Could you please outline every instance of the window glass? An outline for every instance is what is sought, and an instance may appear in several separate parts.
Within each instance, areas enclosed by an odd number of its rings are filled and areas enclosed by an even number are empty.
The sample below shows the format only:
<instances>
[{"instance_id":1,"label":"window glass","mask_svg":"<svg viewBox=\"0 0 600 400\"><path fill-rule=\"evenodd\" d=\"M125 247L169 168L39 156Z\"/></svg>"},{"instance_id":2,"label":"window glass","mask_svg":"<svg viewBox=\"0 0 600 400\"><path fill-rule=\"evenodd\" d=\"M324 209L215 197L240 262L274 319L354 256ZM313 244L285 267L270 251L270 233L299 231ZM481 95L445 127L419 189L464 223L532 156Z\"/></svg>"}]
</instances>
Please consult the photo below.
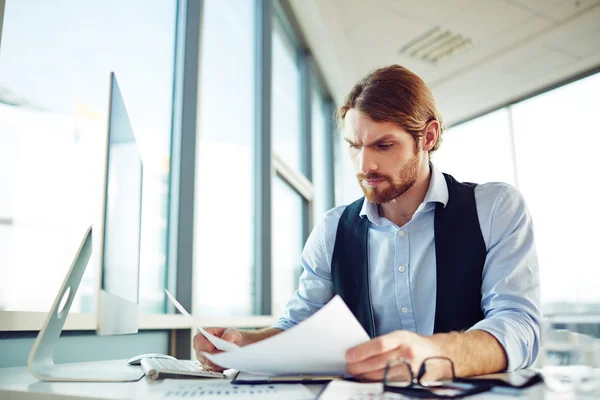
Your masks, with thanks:
<instances>
[{"instance_id":1,"label":"window glass","mask_svg":"<svg viewBox=\"0 0 600 400\"><path fill-rule=\"evenodd\" d=\"M302 227L303 205L304 199L277 175L273 182L273 207L272 224L273 228L272 241L273 254L272 273L272 315L282 315L285 306L297 288L301 270L300 259L303 246Z\"/></svg>"},{"instance_id":2,"label":"window glass","mask_svg":"<svg viewBox=\"0 0 600 400\"><path fill-rule=\"evenodd\" d=\"M300 75L297 58L297 51L286 35L278 20L274 18L273 24L272 45L272 125L273 150L291 167L297 169L304 173L301 168L300 156L301 146L300 121Z\"/></svg>"},{"instance_id":3,"label":"window glass","mask_svg":"<svg viewBox=\"0 0 600 400\"><path fill-rule=\"evenodd\" d=\"M326 126L325 105L322 96L317 88L313 86L311 92L311 109L312 156L313 174L312 172L313 194L313 219L315 222L320 221L327 210L326 199L326 193L331 189L326 186L326 175L330 173L327 169L326 160L327 160L325 144L327 140L331 140L331 133L326 131Z\"/></svg>"},{"instance_id":4,"label":"window glass","mask_svg":"<svg viewBox=\"0 0 600 400\"><path fill-rule=\"evenodd\" d=\"M598 245L597 227L600 223L600 211L596 205L598 163L593 154L600 146L600 129L594 119L600 99L600 73L514 105L513 118L519 186L527 201L535 224L536 242L540 266L542 299L545 313L564 312L587 312L591 308L600 309L600 262L595 251Z\"/></svg>"},{"instance_id":5,"label":"window glass","mask_svg":"<svg viewBox=\"0 0 600 400\"><path fill-rule=\"evenodd\" d=\"M352 162L349 155L349 144L343 140L343 131L341 131L335 133L335 163L336 185L335 191L336 205L347 205L364 196L364 195L356 178L356 173Z\"/></svg>"},{"instance_id":6,"label":"window glass","mask_svg":"<svg viewBox=\"0 0 600 400\"><path fill-rule=\"evenodd\" d=\"M7 0L5 10L0 57L0 237L0 310L31 311L47 311L69 267L87 226L100 223L106 138L110 70L116 74L139 146L144 166L140 268L140 313L162 312L166 272L167 214L171 126L176 0L150 0L143 3L112 0L66 0L62 2ZM94 252L71 310L89 312L96 309L97 270L96 258L100 251L98 230L94 238Z\"/></svg>"},{"instance_id":7,"label":"window glass","mask_svg":"<svg viewBox=\"0 0 600 400\"><path fill-rule=\"evenodd\" d=\"M231 316L252 314L254 253L253 249L254 209L254 20L253 0L207 0L204 2L200 85L200 106L196 176L195 215L195 280L194 295L196 310L203 315Z\"/></svg>"},{"instance_id":8,"label":"window glass","mask_svg":"<svg viewBox=\"0 0 600 400\"><path fill-rule=\"evenodd\" d=\"M516 185L513 151L508 114L508 110L505 108L449 129L443 133L441 146L432 156L431 160L441 171L451 174L458 180L478 183L493 182L504 182Z\"/></svg>"}]
</instances>

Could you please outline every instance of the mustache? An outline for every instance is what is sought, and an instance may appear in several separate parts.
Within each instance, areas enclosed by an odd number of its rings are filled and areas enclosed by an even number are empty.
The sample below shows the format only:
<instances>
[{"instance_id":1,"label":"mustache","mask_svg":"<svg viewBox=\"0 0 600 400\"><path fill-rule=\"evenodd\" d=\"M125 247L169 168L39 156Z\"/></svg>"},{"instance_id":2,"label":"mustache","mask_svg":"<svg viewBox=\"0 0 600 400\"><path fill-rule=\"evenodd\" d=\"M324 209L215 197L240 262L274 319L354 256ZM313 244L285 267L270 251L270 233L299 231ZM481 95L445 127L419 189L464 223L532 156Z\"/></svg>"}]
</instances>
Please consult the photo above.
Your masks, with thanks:
<instances>
[{"instance_id":1,"label":"mustache","mask_svg":"<svg viewBox=\"0 0 600 400\"><path fill-rule=\"evenodd\" d=\"M390 179L388 176L375 173L360 173L356 175L358 180L384 180L389 181Z\"/></svg>"}]
</instances>

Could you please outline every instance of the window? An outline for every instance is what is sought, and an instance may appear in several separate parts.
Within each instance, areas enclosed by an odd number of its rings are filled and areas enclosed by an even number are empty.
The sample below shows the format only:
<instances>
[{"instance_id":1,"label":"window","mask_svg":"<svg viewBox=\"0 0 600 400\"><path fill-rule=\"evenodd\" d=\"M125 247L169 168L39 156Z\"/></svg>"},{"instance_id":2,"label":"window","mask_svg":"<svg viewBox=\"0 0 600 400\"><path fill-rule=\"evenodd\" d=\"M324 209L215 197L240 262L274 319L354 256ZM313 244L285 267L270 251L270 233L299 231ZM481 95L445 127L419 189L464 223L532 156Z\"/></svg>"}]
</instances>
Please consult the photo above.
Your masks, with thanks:
<instances>
[{"instance_id":1,"label":"window","mask_svg":"<svg viewBox=\"0 0 600 400\"><path fill-rule=\"evenodd\" d=\"M335 135L336 148L335 157L336 189L335 197L336 199L336 205L348 205L364 196L364 195L356 178L356 174L354 166L350 158L348 148L348 143L343 140L343 131L339 130Z\"/></svg>"},{"instance_id":2,"label":"window","mask_svg":"<svg viewBox=\"0 0 600 400\"><path fill-rule=\"evenodd\" d=\"M600 146L600 131L593 117L597 112L597 105L600 99L600 74L596 74L517 104L512 107L516 153L516 159L519 187L526 199L534 221L540 269L542 298L545 314L562 313L585 313L600 310L600 262L595 251L598 245L597 227L600 223L600 212L596 204L598 162L593 155Z\"/></svg>"},{"instance_id":3,"label":"window","mask_svg":"<svg viewBox=\"0 0 600 400\"><path fill-rule=\"evenodd\" d=\"M595 104L599 101L600 73L518 103L449 129L444 135L444 143L432 159L440 169L455 175L457 179L479 182L502 181L516 185L524 196L533 219L540 270L542 303L544 315L587 314L600 311L600 296L596 289L600 283L599 264L594 251L598 236L594 229L600 222L600 213L594 206L595 193L594 174L598 169L592 152L600 146L600 137L597 126L589 119L595 112Z\"/></svg>"},{"instance_id":4,"label":"window","mask_svg":"<svg viewBox=\"0 0 600 400\"><path fill-rule=\"evenodd\" d=\"M332 142L332 134L328 129L329 125L327 121L332 117L327 114L327 106L321 93L316 84L311 87L311 118L312 150L313 168L312 180L314 189L313 212L313 221L317 222L321 220L323 216L333 205L328 203L333 199L329 199L329 192L333 190L331 186L334 179L327 179L331 168L328 162L332 158L326 153L331 150L331 146L327 146L328 142Z\"/></svg>"},{"instance_id":5,"label":"window","mask_svg":"<svg viewBox=\"0 0 600 400\"><path fill-rule=\"evenodd\" d=\"M0 59L0 208L0 310L19 311L46 311L52 302L70 264L87 226L100 223L103 161L107 127L107 112L110 72L115 70L141 151L144 165L140 282L140 313L162 312L166 272L167 233L166 208L168 197L176 1L151 0L141 6L137 2L95 1L34 2L9 0L6 4ZM96 305L97 265L91 262L70 311L93 312ZM94 252L99 254L98 241L96 236Z\"/></svg>"},{"instance_id":6,"label":"window","mask_svg":"<svg viewBox=\"0 0 600 400\"><path fill-rule=\"evenodd\" d=\"M302 235L303 213L303 204L305 200L284 181L279 177L275 177L273 188L273 211L272 216L273 234L272 247L273 251L272 284L272 315L282 315L288 301L296 290L301 271L300 258L305 239Z\"/></svg>"},{"instance_id":7,"label":"window","mask_svg":"<svg viewBox=\"0 0 600 400\"><path fill-rule=\"evenodd\" d=\"M442 136L442 143L439 149L433 153L431 159L437 168L454 176L457 180L481 183L497 181L516 185L516 176L513 152L513 145L509 123L508 108L497 111L447 130Z\"/></svg>"},{"instance_id":8,"label":"window","mask_svg":"<svg viewBox=\"0 0 600 400\"><path fill-rule=\"evenodd\" d=\"M298 66L297 51L285 32L279 19L274 17L273 23L272 46L272 127L273 149L290 167L297 169L304 173L301 169L301 161L300 154L301 150L300 113L301 108L300 99L300 72Z\"/></svg>"},{"instance_id":9,"label":"window","mask_svg":"<svg viewBox=\"0 0 600 400\"><path fill-rule=\"evenodd\" d=\"M254 178L254 12L252 0L233 1L205 0L202 21L202 52L201 57L199 123L196 158L195 233L195 275L194 300L199 314L224 316L249 315L253 313L253 284Z\"/></svg>"},{"instance_id":10,"label":"window","mask_svg":"<svg viewBox=\"0 0 600 400\"><path fill-rule=\"evenodd\" d=\"M308 118L309 114L301 111L312 109L310 92L305 96L301 96L301 87L310 89L309 74L300 72L300 61L303 67L308 67L307 59L300 59L300 49L295 36L291 30L289 22L282 8L275 6L273 15L272 42L272 112L273 164L276 175L273 179L271 243L272 247L271 286L271 306L273 315L281 315L288 301L296 290L301 271L300 262L301 251L310 229L310 210L314 192L313 185L306 177L310 177L306 168L312 163L311 154L307 157L301 152L308 151L309 136L313 120L301 125L301 116Z\"/></svg>"}]
</instances>

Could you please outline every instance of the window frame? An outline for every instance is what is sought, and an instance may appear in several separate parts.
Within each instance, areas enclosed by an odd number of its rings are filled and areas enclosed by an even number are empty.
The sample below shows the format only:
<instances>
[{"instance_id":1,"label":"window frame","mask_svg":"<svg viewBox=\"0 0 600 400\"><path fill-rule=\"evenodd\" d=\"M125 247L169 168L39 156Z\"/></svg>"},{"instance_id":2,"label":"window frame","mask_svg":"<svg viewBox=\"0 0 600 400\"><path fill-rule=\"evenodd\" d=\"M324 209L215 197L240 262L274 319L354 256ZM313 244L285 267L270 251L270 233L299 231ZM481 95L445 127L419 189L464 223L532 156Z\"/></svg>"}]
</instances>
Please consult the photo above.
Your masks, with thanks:
<instances>
[{"instance_id":1,"label":"window frame","mask_svg":"<svg viewBox=\"0 0 600 400\"><path fill-rule=\"evenodd\" d=\"M449 126L447 130L472 121L503 109L506 109L508 124L508 134L511 145L513 168L515 174L514 180L518 188L519 183L518 178L518 166L516 154L517 152L513 119L514 108L518 106L519 104L581 80L600 73L600 66L598 66L567 78L538 90L529 93L524 96L514 99L501 105L459 121ZM550 305L541 304L545 321L552 325L562 325L587 324L600 325L600 314L599 312L600 304L594 305L578 305L576 309L572 308L560 309L553 309L549 312Z\"/></svg>"},{"instance_id":2,"label":"window frame","mask_svg":"<svg viewBox=\"0 0 600 400\"><path fill-rule=\"evenodd\" d=\"M254 307L255 315L244 317L204 317L203 325L250 328L273 325L280 316L271 313L271 236L272 179L277 175L303 198L305 206L303 213L303 235L305 241L313 225L312 211L313 185L309 178L312 174L311 127L311 87L316 86L327 107L333 111L333 100L288 4L275 0L254 0L256 13L255 40L255 129L256 133L255 148L255 219L255 265L262 266L254 271L255 302ZM198 53L201 49L201 23L204 1L177 0L177 11L172 121L171 155L167 263L167 286L188 310L192 310L194 277L193 264L193 234L195 159L200 68ZM301 107L302 162L306 163L308 175L292 167L272 151L271 112L271 54L272 16L275 12L298 52L301 69L302 100ZM179 357L188 357L192 352L190 339L194 331L185 317L176 313L171 303L165 303L165 314L138 315L139 330L171 330L173 354ZM21 311L0 311L0 332L7 332L8 337L16 337L21 333L40 330L48 313ZM96 329L96 313L71 313L67 317L63 331L88 331ZM331 153L328 158L327 179L331 187L328 205L333 208L334 179L333 160L334 129L329 117L325 132L331 135ZM5 0L0 0L0 17L3 17Z\"/></svg>"}]
</instances>

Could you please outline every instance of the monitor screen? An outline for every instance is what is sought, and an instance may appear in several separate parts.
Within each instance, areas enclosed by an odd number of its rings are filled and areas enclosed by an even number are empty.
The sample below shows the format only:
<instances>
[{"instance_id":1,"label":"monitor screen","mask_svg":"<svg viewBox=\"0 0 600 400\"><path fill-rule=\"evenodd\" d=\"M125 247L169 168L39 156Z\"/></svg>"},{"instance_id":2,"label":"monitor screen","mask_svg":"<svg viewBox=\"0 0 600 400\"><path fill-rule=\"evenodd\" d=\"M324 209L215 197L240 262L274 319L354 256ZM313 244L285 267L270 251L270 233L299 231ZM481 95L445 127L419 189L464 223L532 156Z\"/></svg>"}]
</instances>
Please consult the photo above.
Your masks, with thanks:
<instances>
[{"instance_id":1,"label":"monitor screen","mask_svg":"<svg viewBox=\"0 0 600 400\"><path fill-rule=\"evenodd\" d=\"M140 236L142 189L142 163L140 154L123 99L115 76L111 73L111 82L105 180L105 197L104 204L101 267L101 285L99 311L99 332L103 334L130 333L137 330L137 306L139 298ZM136 320L135 330L123 327L123 321L127 318ZM135 311L135 315L124 316L130 309Z\"/></svg>"}]
</instances>

